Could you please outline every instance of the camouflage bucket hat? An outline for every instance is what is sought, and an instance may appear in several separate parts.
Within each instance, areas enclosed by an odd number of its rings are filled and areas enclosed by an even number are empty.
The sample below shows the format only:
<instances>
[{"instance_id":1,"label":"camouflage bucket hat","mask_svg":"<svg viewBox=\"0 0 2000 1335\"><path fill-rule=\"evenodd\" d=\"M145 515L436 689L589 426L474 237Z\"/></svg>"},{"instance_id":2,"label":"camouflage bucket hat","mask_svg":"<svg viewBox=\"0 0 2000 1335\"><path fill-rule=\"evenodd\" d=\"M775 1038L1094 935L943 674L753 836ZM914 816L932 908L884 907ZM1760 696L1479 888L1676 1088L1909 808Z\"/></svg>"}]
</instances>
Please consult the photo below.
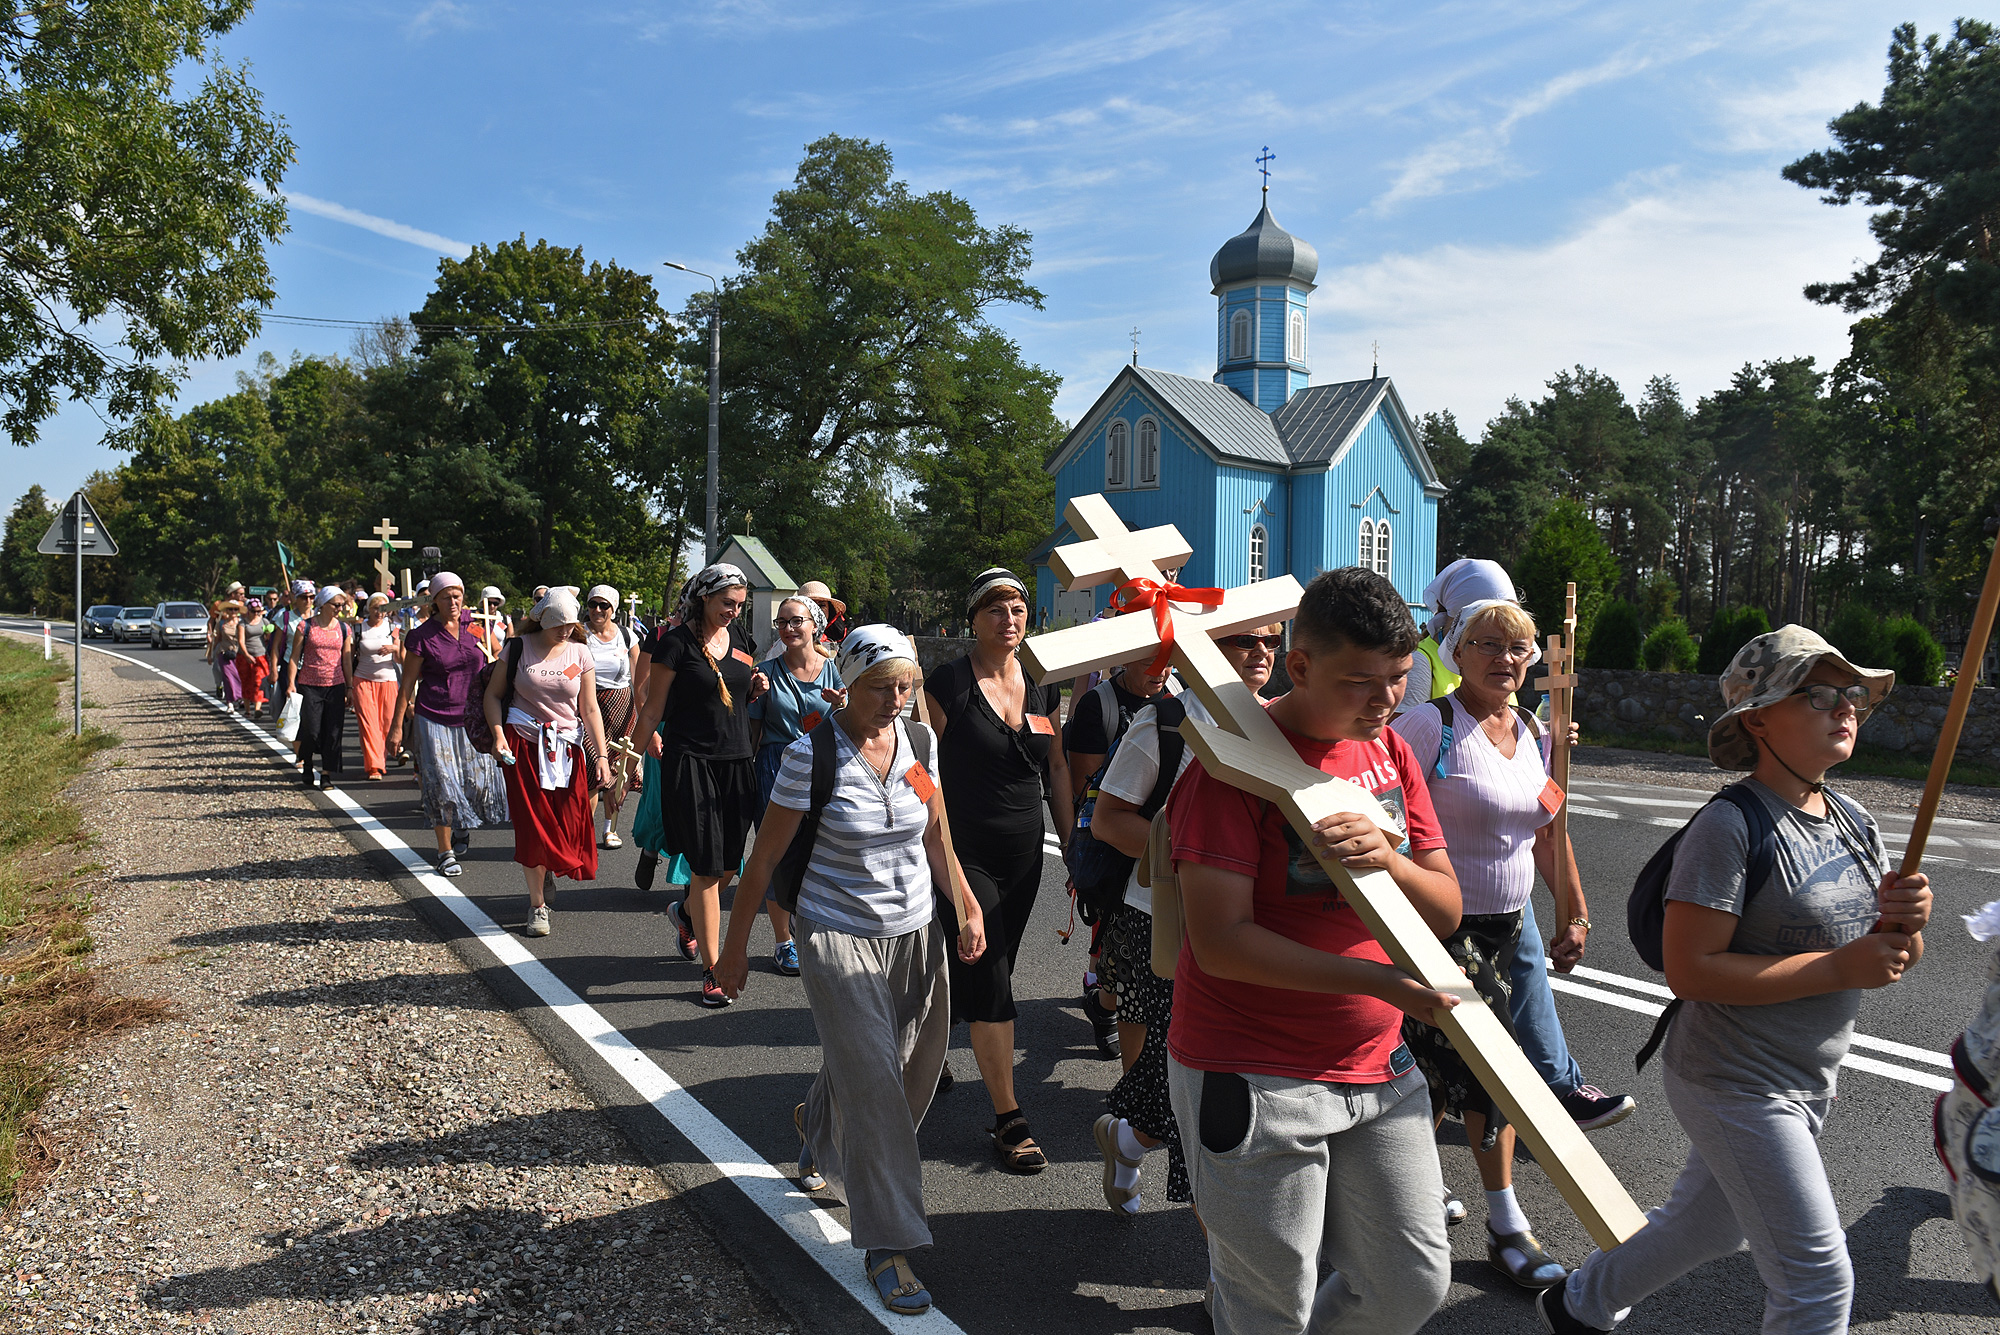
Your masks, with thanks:
<instances>
[{"instance_id":1,"label":"camouflage bucket hat","mask_svg":"<svg viewBox=\"0 0 2000 1335\"><path fill-rule=\"evenodd\" d=\"M1756 767L1758 750L1754 740L1740 725L1740 715L1781 702L1793 693L1822 659L1828 659L1870 688L1868 711L1880 704L1894 686L1895 676L1892 670L1860 668L1849 662L1819 634L1795 624L1790 624L1751 639L1735 656L1719 681L1726 710L1710 727L1708 745L1712 762L1724 770L1749 771Z\"/></svg>"}]
</instances>

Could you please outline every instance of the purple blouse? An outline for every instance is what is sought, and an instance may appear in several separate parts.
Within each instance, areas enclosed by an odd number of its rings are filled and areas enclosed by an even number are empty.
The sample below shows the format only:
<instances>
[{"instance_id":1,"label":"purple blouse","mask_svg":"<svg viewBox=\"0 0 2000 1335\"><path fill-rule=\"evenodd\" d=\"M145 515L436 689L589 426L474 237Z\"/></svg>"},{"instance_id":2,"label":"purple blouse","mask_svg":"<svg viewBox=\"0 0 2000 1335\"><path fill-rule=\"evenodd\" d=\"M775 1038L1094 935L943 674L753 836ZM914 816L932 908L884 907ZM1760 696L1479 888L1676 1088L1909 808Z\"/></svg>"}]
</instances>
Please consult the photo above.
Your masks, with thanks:
<instances>
[{"instance_id":1,"label":"purple blouse","mask_svg":"<svg viewBox=\"0 0 2000 1335\"><path fill-rule=\"evenodd\" d=\"M420 676L414 708L435 721L462 726L469 698L474 690L477 674L487 661L484 653L462 620L458 637L454 638L439 621L427 620L405 636L405 649L420 656Z\"/></svg>"}]
</instances>

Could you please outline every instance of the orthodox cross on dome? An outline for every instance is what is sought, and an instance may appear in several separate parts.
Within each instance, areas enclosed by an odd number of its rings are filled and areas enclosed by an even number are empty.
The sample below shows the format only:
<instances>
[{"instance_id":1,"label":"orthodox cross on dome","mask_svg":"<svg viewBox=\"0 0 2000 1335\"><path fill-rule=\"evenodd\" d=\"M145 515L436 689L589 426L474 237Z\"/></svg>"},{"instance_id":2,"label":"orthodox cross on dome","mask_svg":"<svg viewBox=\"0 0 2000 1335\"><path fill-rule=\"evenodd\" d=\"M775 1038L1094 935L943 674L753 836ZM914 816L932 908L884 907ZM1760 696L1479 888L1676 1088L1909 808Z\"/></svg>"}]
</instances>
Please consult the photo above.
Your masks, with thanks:
<instances>
[{"instance_id":1,"label":"orthodox cross on dome","mask_svg":"<svg viewBox=\"0 0 2000 1335\"><path fill-rule=\"evenodd\" d=\"M1139 363L1139 343L1141 330L1135 325L1130 331L1130 337L1132 345L1132 364L1136 367Z\"/></svg>"},{"instance_id":2,"label":"orthodox cross on dome","mask_svg":"<svg viewBox=\"0 0 2000 1335\"><path fill-rule=\"evenodd\" d=\"M1290 574L1230 590L1182 588L1169 584L1163 569L1185 565L1192 550L1173 525L1129 531L1102 494L1072 499L1064 515L1081 540L1052 551L1050 569L1071 590L1114 582L1133 613L1029 638L1020 653L1037 680L1062 680L1089 669L1133 662L1151 651L1167 655L1219 726L1188 718L1181 730L1209 774L1275 804L1308 848L1314 821L1339 812L1359 812L1387 831L1401 827L1369 791L1305 764L1212 639L1291 618L1304 591ZM1350 869L1324 858L1319 865L1396 964L1428 987L1458 995L1460 1004L1438 1016L1457 1050L1520 1134L1600 1249L1611 1249L1645 1226L1645 1218L1523 1053L1386 871Z\"/></svg>"},{"instance_id":3,"label":"orthodox cross on dome","mask_svg":"<svg viewBox=\"0 0 2000 1335\"><path fill-rule=\"evenodd\" d=\"M1264 199L1268 202L1269 183L1271 175L1268 163L1275 160L1275 156L1266 144L1256 161L1263 179L1262 187Z\"/></svg>"}]
</instances>

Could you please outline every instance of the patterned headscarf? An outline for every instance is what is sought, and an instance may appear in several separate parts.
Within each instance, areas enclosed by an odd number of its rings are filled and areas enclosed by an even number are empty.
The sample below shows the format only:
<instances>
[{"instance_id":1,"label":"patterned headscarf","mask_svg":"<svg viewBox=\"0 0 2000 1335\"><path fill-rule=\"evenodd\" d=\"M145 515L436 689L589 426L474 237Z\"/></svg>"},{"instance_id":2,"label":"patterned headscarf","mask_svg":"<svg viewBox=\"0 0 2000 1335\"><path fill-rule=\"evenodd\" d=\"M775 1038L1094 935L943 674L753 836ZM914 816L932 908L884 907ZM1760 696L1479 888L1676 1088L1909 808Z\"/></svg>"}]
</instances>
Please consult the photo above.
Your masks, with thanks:
<instances>
[{"instance_id":1,"label":"patterned headscarf","mask_svg":"<svg viewBox=\"0 0 2000 1335\"><path fill-rule=\"evenodd\" d=\"M871 668L886 660L903 659L910 661L914 670L918 665L917 651L909 637L893 627L882 624L873 624L855 628L842 642L835 662L844 687L850 687Z\"/></svg>"},{"instance_id":2,"label":"patterned headscarf","mask_svg":"<svg viewBox=\"0 0 2000 1335\"><path fill-rule=\"evenodd\" d=\"M739 568L727 563L716 563L705 568L691 579L684 588L679 611L684 624L694 623L700 629L701 613L706 599L713 594L732 587L748 587L748 579Z\"/></svg>"},{"instance_id":3,"label":"patterned headscarf","mask_svg":"<svg viewBox=\"0 0 2000 1335\"><path fill-rule=\"evenodd\" d=\"M1028 593L1022 580L1008 569L1001 567L991 567L976 576L967 599L966 607L968 616L976 611L982 600L996 587L1011 588L1025 600Z\"/></svg>"},{"instance_id":4,"label":"patterned headscarf","mask_svg":"<svg viewBox=\"0 0 2000 1335\"><path fill-rule=\"evenodd\" d=\"M806 606L814 627L812 639L815 644L825 632L828 624L826 612L817 600L804 593L798 593L780 600L777 610L781 612L785 603L797 603Z\"/></svg>"}]
</instances>

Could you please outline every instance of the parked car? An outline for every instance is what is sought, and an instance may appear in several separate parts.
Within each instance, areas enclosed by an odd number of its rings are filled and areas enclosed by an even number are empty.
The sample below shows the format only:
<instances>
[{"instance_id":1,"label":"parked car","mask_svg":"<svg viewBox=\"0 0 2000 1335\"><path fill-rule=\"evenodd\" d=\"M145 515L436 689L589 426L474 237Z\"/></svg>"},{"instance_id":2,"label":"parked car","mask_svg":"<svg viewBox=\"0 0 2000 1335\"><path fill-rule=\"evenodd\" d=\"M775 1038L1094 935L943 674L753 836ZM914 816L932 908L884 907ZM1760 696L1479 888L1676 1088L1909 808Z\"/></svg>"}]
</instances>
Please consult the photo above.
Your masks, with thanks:
<instances>
[{"instance_id":1,"label":"parked car","mask_svg":"<svg viewBox=\"0 0 2000 1335\"><path fill-rule=\"evenodd\" d=\"M113 624L123 611L121 605L97 605L87 608L84 619L84 631L87 638L107 638L113 636Z\"/></svg>"},{"instance_id":2,"label":"parked car","mask_svg":"<svg viewBox=\"0 0 2000 1335\"><path fill-rule=\"evenodd\" d=\"M205 646L208 614L203 605L193 602L162 602L152 610L149 642L155 649L178 645Z\"/></svg>"},{"instance_id":3,"label":"parked car","mask_svg":"<svg viewBox=\"0 0 2000 1335\"><path fill-rule=\"evenodd\" d=\"M112 636L115 642L122 644L133 639L150 639L153 611L153 607L126 607L119 618L114 622Z\"/></svg>"}]
</instances>

